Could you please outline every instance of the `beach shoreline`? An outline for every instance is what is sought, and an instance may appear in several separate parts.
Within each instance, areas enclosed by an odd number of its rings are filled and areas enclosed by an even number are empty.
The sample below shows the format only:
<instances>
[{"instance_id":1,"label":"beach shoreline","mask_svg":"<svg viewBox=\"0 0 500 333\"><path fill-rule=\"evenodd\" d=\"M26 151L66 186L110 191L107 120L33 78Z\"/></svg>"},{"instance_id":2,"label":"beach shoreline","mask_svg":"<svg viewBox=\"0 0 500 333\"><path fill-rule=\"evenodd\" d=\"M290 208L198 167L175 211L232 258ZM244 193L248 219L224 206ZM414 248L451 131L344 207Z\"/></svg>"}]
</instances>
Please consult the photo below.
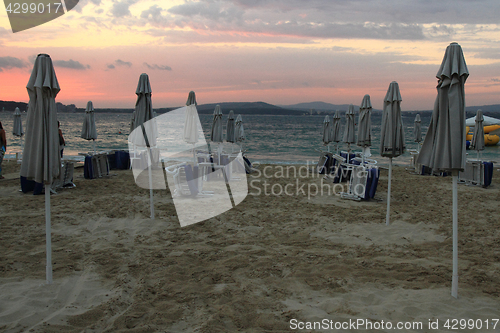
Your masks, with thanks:
<instances>
[{"instance_id":1,"label":"beach shoreline","mask_svg":"<svg viewBox=\"0 0 500 333\"><path fill-rule=\"evenodd\" d=\"M346 201L335 195L294 192L264 195L264 182L277 189L290 184L321 184L323 177L309 173L304 178L279 172L280 164L262 165L258 169L268 168L268 173L256 172L248 176L250 193L240 205L218 216L184 228L180 228L170 190L154 190L156 220L149 219L149 190L136 187L131 170L111 170L110 176L91 180L83 179L83 168L75 168L74 181L76 188L59 190L51 198L54 285L45 285L45 240L44 197L19 192L19 164L11 160L3 163L5 179L0 181L0 247L4 250L0 260L0 330L7 332L78 332L87 330L121 332L235 332L283 332L292 330L292 322L320 322L324 319L339 322L363 319L375 322L421 322L425 325L436 319L443 324L447 318L489 320L500 317L500 229L498 225L500 187L496 183L500 176L496 166L490 188L459 185L459 299L451 298L452 241L451 236L451 177L418 176L397 165L392 172L391 226L385 226L387 171L382 169L375 199L365 202ZM254 187L262 190L258 196Z\"/></svg>"}]
</instances>

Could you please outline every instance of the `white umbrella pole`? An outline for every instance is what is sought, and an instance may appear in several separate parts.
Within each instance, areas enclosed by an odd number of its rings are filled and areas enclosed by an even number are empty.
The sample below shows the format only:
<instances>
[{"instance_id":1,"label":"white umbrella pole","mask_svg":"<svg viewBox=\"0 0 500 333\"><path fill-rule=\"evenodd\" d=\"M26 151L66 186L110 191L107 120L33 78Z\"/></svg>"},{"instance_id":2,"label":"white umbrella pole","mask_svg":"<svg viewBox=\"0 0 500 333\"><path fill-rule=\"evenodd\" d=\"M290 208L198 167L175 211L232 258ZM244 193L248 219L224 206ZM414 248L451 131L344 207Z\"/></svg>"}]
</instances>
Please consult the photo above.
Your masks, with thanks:
<instances>
[{"instance_id":1,"label":"white umbrella pole","mask_svg":"<svg viewBox=\"0 0 500 333\"><path fill-rule=\"evenodd\" d=\"M392 158L389 158L389 164L388 183L388 191L387 204L386 221L386 225L389 225L390 223L390 209L391 191L391 187L392 169Z\"/></svg>"},{"instance_id":2,"label":"white umbrella pole","mask_svg":"<svg viewBox=\"0 0 500 333\"><path fill-rule=\"evenodd\" d=\"M147 149L148 151L148 174L149 178L150 198L150 208L151 214L150 218L155 220L154 205L153 189L152 182L151 165L152 161L151 160L151 154L149 146Z\"/></svg>"},{"instance_id":3,"label":"white umbrella pole","mask_svg":"<svg viewBox=\"0 0 500 333\"><path fill-rule=\"evenodd\" d=\"M458 171L453 171L452 180L453 184L452 188L453 194L453 269L452 284L452 288L451 295L456 298L458 297L458 202L457 187L458 175Z\"/></svg>"},{"instance_id":4,"label":"white umbrella pole","mask_svg":"<svg viewBox=\"0 0 500 333\"><path fill-rule=\"evenodd\" d=\"M221 156L223 148L223 147L222 143L218 143L218 165L221 165Z\"/></svg>"},{"instance_id":5,"label":"white umbrella pole","mask_svg":"<svg viewBox=\"0 0 500 333\"><path fill-rule=\"evenodd\" d=\"M93 139L93 144L94 156L96 153L96 148L95 139Z\"/></svg>"},{"instance_id":6,"label":"white umbrella pole","mask_svg":"<svg viewBox=\"0 0 500 333\"><path fill-rule=\"evenodd\" d=\"M50 184L45 184L45 208L46 230L46 276L47 284L52 284L53 281L52 276L51 241L51 213L50 206L51 208L50 201Z\"/></svg>"}]
</instances>

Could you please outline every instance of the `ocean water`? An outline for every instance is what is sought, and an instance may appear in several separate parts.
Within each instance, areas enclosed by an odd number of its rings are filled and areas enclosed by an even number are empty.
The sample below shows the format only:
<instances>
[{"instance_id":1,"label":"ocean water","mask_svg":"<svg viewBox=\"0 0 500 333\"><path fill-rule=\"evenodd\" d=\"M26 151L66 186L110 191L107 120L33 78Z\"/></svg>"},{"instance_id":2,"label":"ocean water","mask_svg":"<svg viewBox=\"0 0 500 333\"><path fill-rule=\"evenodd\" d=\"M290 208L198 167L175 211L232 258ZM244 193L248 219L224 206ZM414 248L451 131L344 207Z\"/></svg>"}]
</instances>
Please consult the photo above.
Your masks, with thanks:
<instances>
[{"instance_id":1,"label":"ocean water","mask_svg":"<svg viewBox=\"0 0 500 333\"><path fill-rule=\"evenodd\" d=\"M298 164L313 163L317 161L319 154L316 149L326 149L322 143L322 124L325 116L319 115L294 116L272 115L242 115L246 138L243 147L249 159L253 162L257 161L261 163L281 163ZM128 137L131 114L96 113L95 117L98 136L96 143L96 150L128 149ZM78 153L92 151L92 142L80 138L84 117L84 113L60 113L58 116L66 143L64 155L77 160L84 160ZM379 157L381 113L376 111L372 116L372 144L371 151L373 158L377 159L379 164L386 165L389 159ZM21 149L20 139L12 134L13 117L11 112L0 112L0 119L7 133L8 147L8 153ZM414 149L418 146L413 140L413 130L415 114L407 114L403 112L402 117L405 130L406 149ZM500 161L500 145L485 147L481 155L484 160ZM209 142L212 119L212 115L199 115L207 142ZM422 132L424 136L431 117L430 112L420 112L422 123ZM411 155L407 152L403 155L392 160L394 164L408 165ZM339 150L346 150L348 145L340 143ZM26 124L26 114L23 112L22 119L24 128ZM468 150L470 157L476 157L476 152ZM360 151L358 147L352 144L351 149L355 151ZM231 144L225 144L225 149L231 151ZM224 125L228 112L224 110ZM345 120L342 119L342 134ZM333 143L329 150L334 151Z\"/></svg>"}]
</instances>

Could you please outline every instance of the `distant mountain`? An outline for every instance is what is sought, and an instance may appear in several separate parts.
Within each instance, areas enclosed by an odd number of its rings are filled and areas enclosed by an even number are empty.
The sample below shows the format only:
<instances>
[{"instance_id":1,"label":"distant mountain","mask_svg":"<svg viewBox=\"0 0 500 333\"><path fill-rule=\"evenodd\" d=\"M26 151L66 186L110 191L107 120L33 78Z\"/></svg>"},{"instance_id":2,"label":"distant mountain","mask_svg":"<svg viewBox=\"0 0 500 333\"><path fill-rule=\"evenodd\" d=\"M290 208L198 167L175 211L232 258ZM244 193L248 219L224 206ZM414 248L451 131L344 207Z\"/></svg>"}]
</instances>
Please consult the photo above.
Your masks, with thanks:
<instances>
[{"instance_id":1,"label":"distant mountain","mask_svg":"<svg viewBox=\"0 0 500 333\"><path fill-rule=\"evenodd\" d=\"M212 114L217 104L221 107L224 114L227 114L231 109L236 114L258 114L281 115L322 114L329 114L337 110L344 112L347 111L349 104L343 104L339 105L318 101L313 102L301 103L290 105L274 105L263 102L226 102L198 105L197 109L200 114ZM485 115L493 116L498 118L500 113L500 104L493 105L473 106L466 106L467 116L475 115L477 110L481 109ZM17 106L22 111L27 110L28 104L24 102L4 101L0 101L0 111L3 110L13 112ZM76 108L74 104L66 105L58 103L58 112L84 112L86 108ZM130 108L97 108L95 112L120 113L130 113L134 110ZM153 109L158 113L164 113L180 107L157 108ZM431 110L405 111L411 113L430 112ZM359 106L354 105L355 111L359 111ZM373 111L382 111L374 109Z\"/></svg>"},{"instance_id":2,"label":"distant mountain","mask_svg":"<svg viewBox=\"0 0 500 333\"><path fill-rule=\"evenodd\" d=\"M492 112L500 112L500 104L496 104L492 105L474 106L466 107L466 111L474 112L474 113L479 109L480 109L484 112L483 113L487 112L491 113Z\"/></svg>"},{"instance_id":3,"label":"distant mountain","mask_svg":"<svg viewBox=\"0 0 500 333\"><path fill-rule=\"evenodd\" d=\"M337 110L343 111L347 111L349 104L342 104L340 105L322 102L320 101L314 101L316 102L301 103L290 105L280 105L280 107L288 109L297 110L301 110L307 112L314 111L318 111L329 112ZM466 107L466 112L474 112L474 115L478 109L482 109L483 113L500 113L500 104L493 104L495 105L471 106ZM413 111L404 111L407 112L411 112L415 113L422 112L433 111L431 110L417 110ZM355 111L359 111L359 106L354 105ZM378 110L374 109L374 111L381 111L383 110Z\"/></svg>"},{"instance_id":4,"label":"distant mountain","mask_svg":"<svg viewBox=\"0 0 500 333\"><path fill-rule=\"evenodd\" d=\"M301 112L287 108L284 108L274 105L263 102L225 102L221 103L217 103L198 105L197 108L198 112L201 114L213 113L216 105L220 106L224 114L228 113L231 110L233 110L235 114L276 114L274 115L283 114L301 114L304 112Z\"/></svg>"},{"instance_id":5,"label":"distant mountain","mask_svg":"<svg viewBox=\"0 0 500 333\"><path fill-rule=\"evenodd\" d=\"M0 111L4 110L7 111L14 111L16 107L19 107L20 111L26 111L27 109L28 104L23 102L5 101L0 101Z\"/></svg>"},{"instance_id":6,"label":"distant mountain","mask_svg":"<svg viewBox=\"0 0 500 333\"><path fill-rule=\"evenodd\" d=\"M197 110L199 114L213 114L216 105L219 105L222 110L223 114L228 114L230 110L234 111L235 115L240 114L261 114L278 115L303 114L303 111L295 110L284 108L263 102L223 102L219 103L204 104L197 105ZM161 108L157 110L158 113L162 113L167 112L174 108Z\"/></svg>"},{"instance_id":7,"label":"distant mountain","mask_svg":"<svg viewBox=\"0 0 500 333\"><path fill-rule=\"evenodd\" d=\"M348 111L349 104L336 105L336 104L327 103L319 101L314 101L316 102L311 102L301 103L289 105L280 105L280 107L288 109L306 111L314 110L315 111L334 111L338 110L343 111ZM359 111L359 106L354 105L355 111Z\"/></svg>"}]
</instances>

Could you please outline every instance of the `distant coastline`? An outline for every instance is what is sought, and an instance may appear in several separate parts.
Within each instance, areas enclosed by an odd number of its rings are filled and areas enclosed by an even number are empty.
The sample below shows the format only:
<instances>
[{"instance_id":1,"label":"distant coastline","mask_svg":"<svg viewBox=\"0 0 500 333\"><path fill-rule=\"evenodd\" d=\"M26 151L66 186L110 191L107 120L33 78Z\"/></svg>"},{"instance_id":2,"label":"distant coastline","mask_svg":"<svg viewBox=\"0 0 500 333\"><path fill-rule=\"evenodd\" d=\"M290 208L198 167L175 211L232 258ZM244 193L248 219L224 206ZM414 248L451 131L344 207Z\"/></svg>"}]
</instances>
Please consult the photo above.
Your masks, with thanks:
<instances>
[{"instance_id":1,"label":"distant coastline","mask_svg":"<svg viewBox=\"0 0 500 333\"><path fill-rule=\"evenodd\" d=\"M337 110L343 113L348 109L348 104L337 105L328 103L320 102L302 103L291 105L282 105L278 106L263 102L225 102L221 103L202 104L197 106L198 114L212 114L216 105L220 105L224 113L228 112L232 110L237 114L272 115L325 115L332 114ZM490 114L497 117L500 113L500 104L493 105L471 106L466 108L468 115L472 113L475 114L478 109L481 109L485 115ZM22 112L27 110L28 105L26 102L4 101L0 101L0 111L13 112L17 106ZM73 104L67 105L57 102L58 112L67 113L81 113L85 112L85 108L78 108ZM134 108L95 108L96 113L132 113ZM155 113L162 114L181 107L182 106L163 108L154 108ZM411 111L403 111L405 114L431 112L433 110L413 110ZM373 112L381 112L381 110L374 109ZM355 110L359 110L359 106L355 106Z\"/></svg>"}]
</instances>

